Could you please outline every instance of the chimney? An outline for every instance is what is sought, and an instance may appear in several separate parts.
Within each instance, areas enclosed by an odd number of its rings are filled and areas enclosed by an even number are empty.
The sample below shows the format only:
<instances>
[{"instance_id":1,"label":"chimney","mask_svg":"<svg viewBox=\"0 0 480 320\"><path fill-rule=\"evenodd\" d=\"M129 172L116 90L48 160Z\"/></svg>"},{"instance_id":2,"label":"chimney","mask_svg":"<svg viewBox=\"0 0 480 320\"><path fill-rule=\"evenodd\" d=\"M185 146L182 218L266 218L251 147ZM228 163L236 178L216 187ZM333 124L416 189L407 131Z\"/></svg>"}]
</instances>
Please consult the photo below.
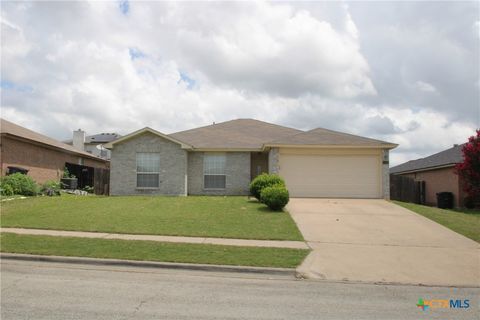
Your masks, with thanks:
<instances>
[{"instance_id":1,"label":"chimney","mask_svg":"<svg viewBox=\"0 0 480 320\"><path fill-rule=\"evenodd\" d=\"M82 131L81 129L77 129L79 130L73 131L73 147L79 150L84 151L85 135L85 131Z\"/></svg>"}]
</instances>

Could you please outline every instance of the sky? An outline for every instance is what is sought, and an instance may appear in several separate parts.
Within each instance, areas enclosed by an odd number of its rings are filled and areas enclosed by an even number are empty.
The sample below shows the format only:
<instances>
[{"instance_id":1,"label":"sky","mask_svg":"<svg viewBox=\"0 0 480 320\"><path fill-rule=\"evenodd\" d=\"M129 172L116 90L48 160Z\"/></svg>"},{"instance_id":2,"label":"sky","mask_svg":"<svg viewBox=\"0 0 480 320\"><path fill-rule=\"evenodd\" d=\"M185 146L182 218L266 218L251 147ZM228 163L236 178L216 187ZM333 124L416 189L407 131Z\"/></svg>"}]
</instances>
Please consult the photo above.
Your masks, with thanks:
<instances>
[{"instance_id":1,"label":"sky","mask_svg":"<svg viewBox=\"0 0 480 320\"><path fill-rule=\"evenodd\" d=\"M238 118L252 118L305 130L321 127L379 139L399 144L390 154L391 165L429 155L466 141L480 125L480 2L141 2L134 1L76 2L15 2L1 1L1 117L59 140L71 139L72 131L81 128L89 134L112 132L123 134L148 126L165 133L169 133Z\"/></svg>"}]
</instances>

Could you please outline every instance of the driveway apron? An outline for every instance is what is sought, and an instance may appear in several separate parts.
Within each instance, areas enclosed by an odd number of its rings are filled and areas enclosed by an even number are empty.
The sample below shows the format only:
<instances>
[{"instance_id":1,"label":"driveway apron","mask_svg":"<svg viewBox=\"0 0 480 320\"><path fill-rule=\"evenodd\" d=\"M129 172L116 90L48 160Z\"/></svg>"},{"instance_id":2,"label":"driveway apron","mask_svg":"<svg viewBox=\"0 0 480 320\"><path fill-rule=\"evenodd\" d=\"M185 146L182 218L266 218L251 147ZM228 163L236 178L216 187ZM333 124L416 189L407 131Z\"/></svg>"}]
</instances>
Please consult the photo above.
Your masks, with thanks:
<instances>
[{"instance_id":1,"label":"driveway apron","mask_svg":"<svg viewBox=\"0 0 480 320\"><path fill-rule=\"evenodd\" d=\"M480 244L415 213L387 201L378 199L291 199L287 208L313 251L297 270L300 275L307 278L341 281L367 282L480 287Z\"/></svg>"}]
</instances>

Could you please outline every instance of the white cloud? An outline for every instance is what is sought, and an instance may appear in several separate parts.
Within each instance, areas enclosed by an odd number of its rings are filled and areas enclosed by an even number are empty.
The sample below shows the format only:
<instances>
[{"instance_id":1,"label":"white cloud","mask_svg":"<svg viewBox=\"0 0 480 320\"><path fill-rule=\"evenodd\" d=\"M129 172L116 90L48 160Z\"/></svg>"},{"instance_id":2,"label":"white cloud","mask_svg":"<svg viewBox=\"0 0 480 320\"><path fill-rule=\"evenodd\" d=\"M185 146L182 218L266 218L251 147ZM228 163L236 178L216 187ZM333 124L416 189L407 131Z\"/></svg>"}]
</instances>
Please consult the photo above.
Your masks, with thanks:
<instances>
[{"instance_id":1,"label":"white cloud","mask_svg":"<svg viewBox=\"0 0 480 320\"><path fill-rule=\"evenodd\" d=\"M374 70L398 70L403 74L401 79L415 95L447 100L446 84L436 81L439 77L420 76L411 69L422 69L415 55L405 57L400 65L380 48L366 46L369 34L363 34L357 18L348 7L340 3L318 4L322 10L316 10L316 3L298 5L283 3L203 3L131 2L127 14L122 13L116 2L44 2L24 3L6 2L2 7L2 80L13 83L1 88L1 113L3 117L60 139L70 138L71 130L81 128L92 134L100 131L126 133L147 126L169 133L175 131L240 117L250 117L309 130L320 126L400 143L401 147L392 153L392 162L436 151L462 141L474 131L468 120L451 123L447 113L435 111L436 102L415 100L394 86L398 83L374 75ZM461 83L469 51L461 48L451 39L444 39L427 28L421 35L408 41L406 51L414 51L422 57L430 57L435 48L428 48L437 42L453 63L446 69L447 79ZM411 33L393 28L384 32L400 46ZM367 61L364 51L375 50L380 58ZM184 81L186 74L195 84ZM445 60L434 58L437 66ZM136 53L136 59L131 58L132 47ZM435 69L430 65L424 73Z\"/></svg>"},{"instance_id":2,"label":"white cloud","mask_svg":"<svg viewBox=\"0 0 480 320\"><path fill-rule=\"evenodd\" d=\"M435 92L436 90L436 89L432 84L422 81L418 81L415 83L415 87L419 90L425 92Z\"/></svg>"}]
</instances>

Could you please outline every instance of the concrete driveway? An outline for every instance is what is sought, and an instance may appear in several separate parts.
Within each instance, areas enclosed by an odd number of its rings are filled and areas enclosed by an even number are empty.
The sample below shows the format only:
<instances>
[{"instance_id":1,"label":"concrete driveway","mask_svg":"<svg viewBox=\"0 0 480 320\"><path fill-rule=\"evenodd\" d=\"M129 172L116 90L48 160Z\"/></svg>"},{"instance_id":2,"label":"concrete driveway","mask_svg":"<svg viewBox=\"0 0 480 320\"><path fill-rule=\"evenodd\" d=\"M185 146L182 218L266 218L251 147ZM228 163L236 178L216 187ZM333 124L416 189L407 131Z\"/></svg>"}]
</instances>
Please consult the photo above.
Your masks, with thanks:
<instances>
[{"instance_id":1,"label":"concrete driveway","mask_svg":"<svg viewBox=\"0 0 480 320\"><path fill-rule=\"evenodd\" d=\"M479 287L480 283L480 244L448 229L422 216L384 200L350 199L291 199L287 207L313 251L296 271L308 278L348 281L414 284Z\"/></svg>"}]
</instances>

